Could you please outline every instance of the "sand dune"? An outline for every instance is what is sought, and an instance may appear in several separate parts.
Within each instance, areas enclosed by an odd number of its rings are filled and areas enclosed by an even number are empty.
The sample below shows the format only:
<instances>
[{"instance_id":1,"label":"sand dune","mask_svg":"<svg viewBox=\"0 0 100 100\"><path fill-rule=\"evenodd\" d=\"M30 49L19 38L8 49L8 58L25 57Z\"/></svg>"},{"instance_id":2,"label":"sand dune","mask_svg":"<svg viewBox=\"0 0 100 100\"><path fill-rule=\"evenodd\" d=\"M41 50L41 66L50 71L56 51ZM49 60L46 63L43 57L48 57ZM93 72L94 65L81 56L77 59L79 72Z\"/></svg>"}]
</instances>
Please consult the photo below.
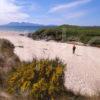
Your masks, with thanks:
<instances>
[{"instance_id":1,"label":"sand dune","mask_svg":"<svg viewBox=\"0 0 100 100\"><path fill-rule=\"evenodd\" d=\"M58 43L51 41L52 42L39 41L35 41L29 38L16 35L14 36L4 35L0 35L0 38L4 38L9 40L16 46L14 51L19 57L21 61L33 61L31 60L35 57L39 59L42 58L47 58L54 59L55 57L59 57L67 66L65 70L65 86L68 90L72 91L77 94L78 93L85 95L94 95L98 93L100 93L100 49L98 48L93 47L77 46L76 54L74 56L72 53L72 46L71 44L63 43Z\"/></svg>"}]
</instances>

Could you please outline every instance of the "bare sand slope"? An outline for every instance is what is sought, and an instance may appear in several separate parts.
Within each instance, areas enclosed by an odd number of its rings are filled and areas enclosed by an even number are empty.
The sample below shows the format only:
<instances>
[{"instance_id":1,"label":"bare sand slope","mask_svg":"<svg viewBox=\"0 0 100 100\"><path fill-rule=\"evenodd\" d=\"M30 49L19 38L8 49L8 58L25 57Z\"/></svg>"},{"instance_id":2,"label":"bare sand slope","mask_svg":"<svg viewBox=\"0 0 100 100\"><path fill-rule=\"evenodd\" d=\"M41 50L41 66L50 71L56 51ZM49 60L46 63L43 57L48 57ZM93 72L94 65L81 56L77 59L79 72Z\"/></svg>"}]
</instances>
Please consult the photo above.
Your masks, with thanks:
<instances>
[{"instance_id":1,"label":"bare sand slope","mask_svg":"<svg viewBox=\"0 0 100 100\"><path fill-rule=\"evenodd\" d=\"M0 34L0 38L4 38L10 40L16 47L14 52L18 55L21 61L33 61L31 60L35 57L39 59L42 58L47 58L54 59L55 57L59 57L67 66L65 70L65 86L68 90L72 91L77 94L78 93L85 95L94 95L98 93L100 93L100 49L98 48L93 47L77 46L76 54L74 56L72 53L72 46L71 44L61 43L51 42L39 41L35 41L29 38L20 36L1 36Z\"/></svg>"}]
</instances>

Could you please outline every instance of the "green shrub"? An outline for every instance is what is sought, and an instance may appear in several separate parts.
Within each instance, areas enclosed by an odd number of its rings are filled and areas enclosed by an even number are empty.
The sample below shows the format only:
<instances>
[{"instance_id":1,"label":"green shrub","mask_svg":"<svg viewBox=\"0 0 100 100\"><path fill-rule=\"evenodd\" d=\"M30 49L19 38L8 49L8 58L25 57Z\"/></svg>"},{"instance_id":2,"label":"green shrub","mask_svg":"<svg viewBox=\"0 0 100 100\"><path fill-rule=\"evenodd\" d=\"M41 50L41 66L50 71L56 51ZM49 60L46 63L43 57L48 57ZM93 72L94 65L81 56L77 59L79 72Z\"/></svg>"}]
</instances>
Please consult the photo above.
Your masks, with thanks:
<instances>
[{"instance_id":1,"label":"green shrub","mask_svg":"<svg viewBox=\"0 0 100 100\"><path fill-rule=\"evenodd\" d=\"M62 42L72 41L81 42L85 44L89 44L87 43L94 38L95 37L96 37L100 38L100 27L85 27L79 26L65 25L61 25L63 26L59 26L50 28L45 28L37 31L32 34L31 37L34 39L42 39L49 40L53 40L57 41ZM93 45L97 46L99 45L100 47L100 42L97 43Z\"/></svg>"},{"instance_id":2,"label":"green shrub","mask_svg":"<svg viewBox=\"0 0 100 100\"><path fill-rule=\"evenodd\" d=\"M15 70L10 73L7 83L8 83L8 92L11 93L16 93L20 94L28 92L28 95L33 96L33 98L34 98L38 100L48 100L48 99L56 97L57 95L61 95L61 93L63 93L64 88L63 83L64 79L63 81L64 75L64 69L65 65L57 59L55 60L51 60L45 59L47 60L41 59L43 60L33 60L33 62L29 64L23 64Z\"/></svg>"}]
</instances>

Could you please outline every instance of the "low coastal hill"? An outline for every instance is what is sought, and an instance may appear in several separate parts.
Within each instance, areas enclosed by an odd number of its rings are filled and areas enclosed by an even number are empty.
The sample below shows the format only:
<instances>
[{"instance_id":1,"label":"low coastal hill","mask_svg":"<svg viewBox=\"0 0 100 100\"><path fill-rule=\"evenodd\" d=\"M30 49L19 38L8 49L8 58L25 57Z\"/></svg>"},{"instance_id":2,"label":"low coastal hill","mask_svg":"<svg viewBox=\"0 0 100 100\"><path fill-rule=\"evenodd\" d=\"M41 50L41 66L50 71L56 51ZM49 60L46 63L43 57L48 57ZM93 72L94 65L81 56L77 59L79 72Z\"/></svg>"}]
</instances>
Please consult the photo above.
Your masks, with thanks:
<instances>
[{"instance_id":1,"label":"low coastal hill","mask_svg":"<svg viewBox=\"0 0 100 100\"><path fill-rule=\"evenodd\" d=\"M98 26L83 26L67 25L63 25L59 26L51 28L44 28L37 31L32 34L29 34L29 37L33 37L31 38L38 40L36 39L40 40L44 39L48 41L51 40L53 40L61 42L74 42L72 41L77 42L79 42L90 45L95 46L99 46L100 48L100 27Z\"/></svg>"}]
</instances>

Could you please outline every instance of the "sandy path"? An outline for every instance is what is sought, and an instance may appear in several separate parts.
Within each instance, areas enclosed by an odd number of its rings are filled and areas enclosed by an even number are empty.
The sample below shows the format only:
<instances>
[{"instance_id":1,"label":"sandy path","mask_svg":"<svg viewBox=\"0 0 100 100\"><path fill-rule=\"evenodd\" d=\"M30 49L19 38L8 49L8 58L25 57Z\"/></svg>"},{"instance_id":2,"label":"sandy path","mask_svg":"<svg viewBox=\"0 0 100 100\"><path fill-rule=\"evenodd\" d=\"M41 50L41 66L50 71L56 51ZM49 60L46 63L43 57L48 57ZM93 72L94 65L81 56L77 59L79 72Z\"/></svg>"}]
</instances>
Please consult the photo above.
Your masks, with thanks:
<instances>
[{"instance_id":1,"label":"sandy path","mask_svg":"<svg viewBox=\"0 0 100 100\"><path fill-rule=\"evenodd\" d=\"M67 66L65 70L65 85L67 89L72 91L76 93L79 93L85 95L93 95L99 93L100 93L100 49L98 48L93 47L77 46L76 54L74 56L72 53L72 46L71 44L61 43L51 42L39 41L35 41L26 37L18 36L5 36L0 35L0 38L4 38L10 40L16 47L14 52L18 55L21 61L32 61L33 57L35 57L39 59L42 58L50 58L55 59L53 58L58 57L65 63L67 63Z\"/></svg>"}]
</instances>

